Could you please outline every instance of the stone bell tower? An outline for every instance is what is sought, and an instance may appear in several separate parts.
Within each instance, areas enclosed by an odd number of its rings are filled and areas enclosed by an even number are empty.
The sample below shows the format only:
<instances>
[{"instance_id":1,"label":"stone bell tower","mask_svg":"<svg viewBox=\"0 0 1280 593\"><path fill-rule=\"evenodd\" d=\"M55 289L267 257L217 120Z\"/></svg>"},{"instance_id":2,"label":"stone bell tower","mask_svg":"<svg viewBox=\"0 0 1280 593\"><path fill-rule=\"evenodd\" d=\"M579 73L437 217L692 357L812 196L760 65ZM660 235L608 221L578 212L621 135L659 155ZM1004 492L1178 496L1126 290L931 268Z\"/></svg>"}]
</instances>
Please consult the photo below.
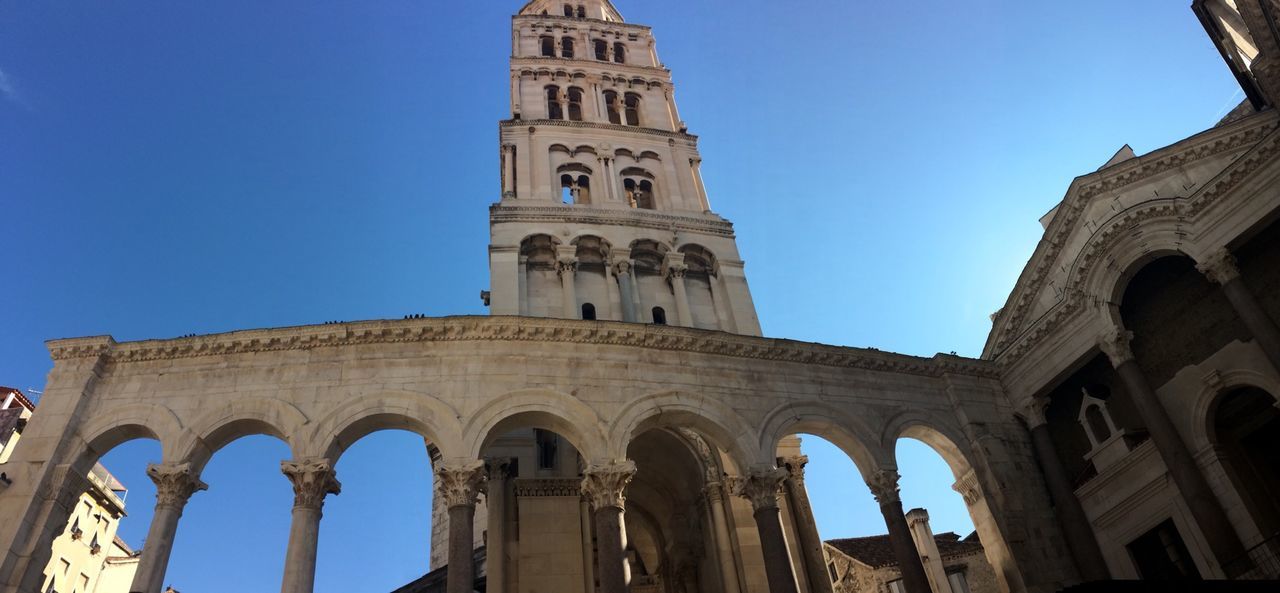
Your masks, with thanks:
<instances>
[{"instance_id":1,"label":"stone bell tower","mask_svg":"<svg viewBox=\"0 0 1280 593\"><path fill-rule=\"evenodd\" d=\"M701 176L697 137L689 133L676 108L671 72L660 62L650 27L627 23L609 0L533 0L513 18L510 119L501 122L501 201L490 208L491 314L609 320L676 325L759 336L760 330L731 223L711 211Z\"/></svg>"}]
</instances>

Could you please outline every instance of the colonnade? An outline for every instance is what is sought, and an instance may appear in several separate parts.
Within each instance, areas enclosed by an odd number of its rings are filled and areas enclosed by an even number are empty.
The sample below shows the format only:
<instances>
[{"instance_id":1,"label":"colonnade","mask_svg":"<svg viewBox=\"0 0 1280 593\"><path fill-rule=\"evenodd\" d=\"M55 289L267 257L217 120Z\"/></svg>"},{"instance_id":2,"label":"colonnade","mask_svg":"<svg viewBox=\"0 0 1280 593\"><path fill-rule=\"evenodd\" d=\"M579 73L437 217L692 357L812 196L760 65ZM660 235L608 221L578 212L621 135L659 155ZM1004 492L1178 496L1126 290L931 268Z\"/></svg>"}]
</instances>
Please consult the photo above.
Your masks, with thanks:
<instances>
[{"instance_id":1,"label":"colonnade","mask_svg":"<svg viewBox=\"0 0 1280 593\"><path fill-rule=\"evenodd\" d=\"M1098 337L1098 346L1107 357L1130 397L1172 479L1219 566L1227 578L1235 578L1249 569L1245 547L1203 472L1135 358L1131 345L1136 336L1105 310L1102 316L1115 322ZM1031 433L1033 447L1042 468L1063 532L1081 575L1087 580L1105 580L1111 577L1098 543L1051 439L1044 412L1048 399L1039 399L1022 411ZM1280 328L1262 307L1257 298L1244 282L1234 256L1225 247L1197 259L1197 269L1222 290L1236 313L1274 367L1280 371Z\"/></svg>"},{"instance_id":2,"label":"colonnade","mask_svg":"<svg viewBox=\"0 0 1280 593\"><path fill-rule=\"evenodd\" d=\"M723 497L727 493L750 501L759 536L770 593L797 593L797 581L781 519L780 496L787 496L797 520L803 563L813 593L831 593L832 585L804 486L804 456L780 459L782 467L755 470L707 484L706 493L719 556L719 568L725 593L741 593ZM466 463L438 463L435 469L435 491L449 514L447 593L471 593L474 585L474 515L479 496L483 494L491 508L502 509L505 505L508 459L491 459ZM593 570L601 593L627 593L628 573L624 545L626 490L637 470L634 461L590 465L584 472L580 490L596 536L596 562L583 558L590 574ZM331 460L318 458L284 461L280 468L291 484L295 495L281 593L311 593L314 589L320 521L326 496L342 492ZM145 548L131 588L132 593L160 593L183 509L194 493L207 489L187 463L151 464L146 471L157 486L157 501ZM907 593L929 593L929 586L898 496L898 474L892 470L874 473L868 483L883 511L896 559L902 567ZM507 578L503 561L508 541L502 512L493 512L489 518L488 556L487 579L489 593L503 593Z\"/></svg>"}]
</instances>

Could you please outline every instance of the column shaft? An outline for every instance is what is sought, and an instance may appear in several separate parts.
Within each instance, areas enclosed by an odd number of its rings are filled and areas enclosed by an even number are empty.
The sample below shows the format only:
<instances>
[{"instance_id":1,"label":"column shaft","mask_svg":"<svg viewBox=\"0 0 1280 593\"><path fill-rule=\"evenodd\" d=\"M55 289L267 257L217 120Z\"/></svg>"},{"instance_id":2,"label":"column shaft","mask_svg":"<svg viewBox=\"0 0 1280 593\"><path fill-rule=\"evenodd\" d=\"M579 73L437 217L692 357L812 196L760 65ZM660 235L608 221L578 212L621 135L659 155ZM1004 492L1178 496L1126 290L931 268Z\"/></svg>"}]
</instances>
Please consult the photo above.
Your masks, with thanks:
<instances>
[{"instance_id":1,"label":"column shaft","mask_svg":"<svg viewBox=\"0 0 1280 593\"><path fill-rule=\"evenodd\" d=\"M1031 430L1033 448L1040 464L1055 507L1057 517L1082 579L1087 582L1109 580L1111 576L1099 546L1079 500L1076 496L1052 441L1048 425L1040 423Z\"/></svg>"},{"instance_id":2,"label":"column shaft","mask_svg":"<svg viewBox=\"0 0 1280 593\"><path fill-rule=\"evenodd\" d=\"M886 522L891 546L901 569L904 588L907 593L931 593L929 582L909 528L900 499L889 502L881 502L880 507Z\"/></svg>"},{"instance_id":3,"label":"column shaft","mask_svg":"<svg viewBox=\"0 0 1280 593\"><path fill-rule=\"evenodd\" d=\"M623 548L622 519L622 508L609 506L595 509L594 516L599 567L598 572L601 593L627 593L627 587L624 564L626 561Z\"/></svg>"},{"instance_id":4,"label":"column shaft","mask_svg":"<svg viewBox=\"0 0 1280 593\"><path fill-rule=\"evenodd\" d=\"M314 508L295 506L293 510L289 541L285 561L285 572L281 592L286 593L312 593L314 586L319 527L322 514L321 508Z\"/></svg>"},{"instance_id":5,"label":"column shaft","mask_svg":"<svg viewBox=\"0 0 1280 593\"><path fill-rule=\"evenodd\" d=\"M507 464L503 460L497 468L491 463L486 489L486 503L488 524L486 543L486 593L503 593L506 589L506 503L507 496L505 468Z\"/></svg>"},{"instance_id":6,"label":"column shaft","mask_svg":"<svg viewBox=\"0 0 1280 593\"><path fill-rule=\"evenodd\" d=\"M792 506L791 510L795 521L811 593L833 593L833 587L827 567L826 557L804 483L803 478L798 478L793 470L792 477L788 478L785 483Z\"/></svg>"},{"instance_id":7,"label":"column shaft","mask_svg":"<svg viewBox=\"0 0 1280 593\"><path fill-rule=\"evenodd\" d=\"M623 321L636 323L637 319L632 276L630 269L630 264L628 263L625 270L619 269L617 276L619 283L619 295L621 304Z\"/></svg>"},{"instance_id":8,"label":"column shaft","mask_svg":"<svg viewBox=\"0 0 1280 593\"><path fill-rule=\"evenodd\" d=\"M682 269L678 270L674 270L671 276L671 280L674 291L677 313L677 317L679 325L685 327L693 327L693 321L691 315L685 282L685 271Z\"/></svg>"},{"instance_id":9,"label":"column shaft","mask_svg":"<svg viewBox=\"0 0 1280 593\"><path fill-rule=\"evenodd\" d=\"M1280 331L1275 322L1261 306L1254 294L1241 278L1237 277L1223 284L1222 289L1236 312L1254 337L1258 345L1269 359L1276 370L1280 370Z\"/></svg>"},{"instance_id":10,"label":"column shaft","mask_svg":"<svg viewBox=\"0 0 1280 593\"><path fill-rule=\"evenodd\" d=\"M708 485L708 503L711 513L722 584L724 593L740 593L740 589L734 556L731 535L728 527L720 483L713 483Z\"/></svg>"},{"instance_id":11,"label":"column shaft","mask_svg":"<svg viewBox=\"0 0 1280 593\"><path fill-rule=\"evenodd\" d=\"M1131 356L1115 367L1147 427L1153 441L1217 561L1226 571L1228 563L1244 558L1245 550L1240 539L1193 457L1142 371Z\"/></svg>"},{"instance_id":12,"label":"column shaft","mask_svg":"<svg viewBox=\"0 0 1280 593\"><path fill-rule=\"evenodd\" d=\"M447 593L471 593L474 589L474 529L473 524L475 513L475 506L463 504L449 507L449 540L447 582L446 589Z\"/></svg>"},{"instance_id":13,"label":"column shaft","mask_svg":"<svg viewBox=\"0 0 1280 593\"><path fill-rule=\"evenodd\" d=\"M562 283L562 316L566 319L579 319L577 303L575 281L575 265L561 261L559 273Z\"/></svg>"},{"instance_id":14,"label":"column shaft","mask_svg":"<svg viewBox=\"0 0 1280 593\"><path fill-rule=\"evenodd\" d=\"M779 507L760 507L754 513L767 575L767 580L770 593L797 593L796 582L782 527Z\"/></svg>"},{"instance_id":15,"label":"column shaft","mask_svg":"<svg viewBox=\"0 0 1280 593\"><path fill-rule=\"evenodd\" d=\"M182 510L168 505L157 505L146 537L144 550L134 577L131 589L131 593L160 593L171 554L173 544Z\"/></svg>"}]
</instances>

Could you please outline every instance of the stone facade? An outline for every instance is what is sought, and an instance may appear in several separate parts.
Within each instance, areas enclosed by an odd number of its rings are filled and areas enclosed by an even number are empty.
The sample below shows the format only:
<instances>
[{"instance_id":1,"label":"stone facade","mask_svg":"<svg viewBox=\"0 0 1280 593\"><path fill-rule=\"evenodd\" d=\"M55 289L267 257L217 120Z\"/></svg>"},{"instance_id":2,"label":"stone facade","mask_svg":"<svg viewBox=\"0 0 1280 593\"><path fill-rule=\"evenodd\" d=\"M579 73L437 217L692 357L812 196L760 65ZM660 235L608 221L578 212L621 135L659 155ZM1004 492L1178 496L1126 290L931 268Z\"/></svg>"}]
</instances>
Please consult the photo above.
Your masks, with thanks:
<instances>
[{"instance_id":1,"label":"stone facade","mask_svg":"<svg viewBox=\"0 0 1280 593\"><path fill-rule=\"evenodd\" d=\"M245 434L273 434L292 449L282 466L296 493L282 592L311 593L323 501L342 489L333 468L348 446L377 429L409 429L431 443L440 505L436 566L447 563L446 591L465 593L482 571L490 592L824 593L831 590L826 552L811 526L796 433L821 435L848 454L880 505L905 592L926 593L940 585L936 566L923 562L899 496L895 441L910 436L931 445L948 463L973 518L997 590L1048 593L1080 580L1144 576L1266 577L1280 481L1257 461L1274 446L1280 359L1278 245L1280 125L1273 109L1245 115L1145 156L1122 151L1102 169L1074 180L1061 204L1044 218L1046 235L999 313L981 360L944 355L925 358L761 337L730 223L711 213L699 175L696 140L681 122L649 28L627 23L608 0L562 3L534 0L513 19L512 116L501 124L502 194L491 210L491 316L355 322L121 343L104 336L49 341L54 363L41 407L4 472L12 482L1 491L0 592L37 593L52 542L72 514L81 479L101 455L131 438L158 439L164 459L149 470L162 492L132 590L158 593L184 504L203 487L201 469L222 446ZM1259 43L1255 70L1265 81L1271 44ZM1237 1L1248 24L1260 5Z\"/></svg>"}]
</instances>

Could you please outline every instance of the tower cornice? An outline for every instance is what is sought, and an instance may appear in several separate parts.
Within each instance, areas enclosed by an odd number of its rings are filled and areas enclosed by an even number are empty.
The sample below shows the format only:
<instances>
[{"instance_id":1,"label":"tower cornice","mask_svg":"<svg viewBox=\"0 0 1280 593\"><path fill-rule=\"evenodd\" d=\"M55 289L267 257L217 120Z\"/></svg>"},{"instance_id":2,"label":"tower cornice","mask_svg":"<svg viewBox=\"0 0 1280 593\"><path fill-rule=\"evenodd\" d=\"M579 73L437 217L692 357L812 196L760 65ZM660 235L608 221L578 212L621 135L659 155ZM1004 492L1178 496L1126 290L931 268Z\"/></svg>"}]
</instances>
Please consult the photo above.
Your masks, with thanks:
<instances>
[{"instance_id":1,"label":"tower cornice","mask_svg":"<svg viewBox=\"0 0 1280 593\"><path fill-rule=\"evenodd\" d=\"M490 206L490 219L492 224L513 223L538 223L559 222L563 223L636 227L658 230L672 230L730 237L734 236L733 224L715 214L693 215L685 216L655 211L620 208L615 209L578 206L528 206L504 204L500 203Z\"/></svg>"},{"instance_id":2,"label":"tower cornice","mask_svg":"<svg viewBox=\"0 0 1280 593\"><path fill-rule=\"evenodd\" d=\"M568 23L577 24L588 24L605 28L614 28L628 30L633 30L639 32L652 30L651 26L615 21L609 21L601 19L571 17L551 14L547 15L513 15L513 21L528 22L547 21L562 24Z\"/></svg>"},{"instance_id":3,"label":"tower cornice","mask_svg":"<svg viewBox=\"0 0 1280 593\"><path fill-rule=\"evenodd\" d=\"M520 66L546 65L567 66L577 66L583 69L590 69L622 71L629 71L648 74L661 73L667 75L666 83L670 84L671 69L664 67L647 66L629 63L625 64L614 62L606 62L595 60L537 56L529 56L525 57L513 56L510 61L513 70Z\"/></svg>"},{"instance_id":4,"label":"tower cornice","mask_svg":"<svg viewBox=\"0 0 1280 593\"><path fill-rule=\"evenodd\" d=\"M632 133L636 134L685 139L697 142L698 136L686 133L670 131L652 128L593 122L586 122L563 120L521 120L504 120L499 123L502 128L517 128L526 126L543 127L564 127L590 129L598 129Z\"/></svg>"}]
</instances>

